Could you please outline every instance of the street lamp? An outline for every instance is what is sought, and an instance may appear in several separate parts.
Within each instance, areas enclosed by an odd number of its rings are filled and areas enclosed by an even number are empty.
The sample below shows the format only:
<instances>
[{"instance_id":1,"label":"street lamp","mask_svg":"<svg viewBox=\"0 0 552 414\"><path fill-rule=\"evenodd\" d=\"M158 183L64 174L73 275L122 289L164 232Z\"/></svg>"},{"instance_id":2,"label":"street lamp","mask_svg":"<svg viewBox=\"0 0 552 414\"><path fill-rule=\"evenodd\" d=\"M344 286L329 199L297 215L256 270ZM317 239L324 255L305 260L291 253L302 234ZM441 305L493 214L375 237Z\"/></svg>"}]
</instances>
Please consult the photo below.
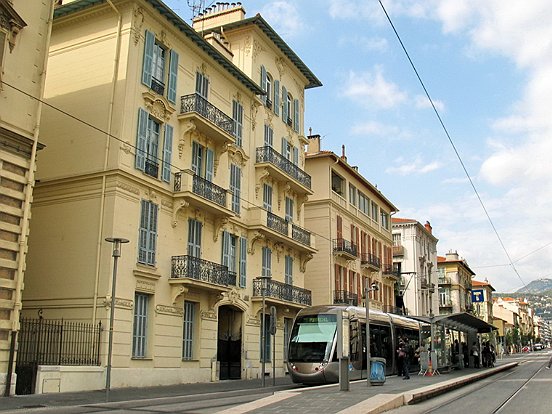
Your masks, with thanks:
<instances>
[{"instance_id":1,"label":"street lamp","mask_svg":"<svg viewBox=\"0 0 552 414\"><path fill-rule=\"evenodd\" d=\"M269 279L271 279L271 276L264 275L256 278L261 281L262 310L261 321L261 358L262 370L261 374L262 380L262 387L265 388L265 377L266 355L266 331L265 323L266 325L265 316L265 300L267 284Z\"/></svg>"},{"instance_id":2,"label":"street lamp","mask_svg":"<svg viewBox=\"0 0 552 414\"><path fill-rule=\"evenodd\" d=\"M112 258L114 258L112 280L111 298L110 319L108 351L108 356L106 376L106 400L109 401L109 397L111 377L111 367L113 340L114 308L115 310L115 297L116 285L117 269L118 259L121 255L121 244L129 243L129 239L111 237L104 239L108 242L113 244Z\"/></svg>"},{"instance_id":3,"label":"street lamp","mask_svg":"<svg viewBox=\"0 0 552 414\"><path fill-rule=\"evenodd\" d=\"M369 323L370 319L369 312L369 293L374 292L379 290L379 286L374 281L369 288L366 284L365 291L365 297L366 319L366 341L367 353L366 351L367 357L367 385L371 386L370 378L371 370L371 362L370 339L370 332Z\"/></svg>"}]
</instances>

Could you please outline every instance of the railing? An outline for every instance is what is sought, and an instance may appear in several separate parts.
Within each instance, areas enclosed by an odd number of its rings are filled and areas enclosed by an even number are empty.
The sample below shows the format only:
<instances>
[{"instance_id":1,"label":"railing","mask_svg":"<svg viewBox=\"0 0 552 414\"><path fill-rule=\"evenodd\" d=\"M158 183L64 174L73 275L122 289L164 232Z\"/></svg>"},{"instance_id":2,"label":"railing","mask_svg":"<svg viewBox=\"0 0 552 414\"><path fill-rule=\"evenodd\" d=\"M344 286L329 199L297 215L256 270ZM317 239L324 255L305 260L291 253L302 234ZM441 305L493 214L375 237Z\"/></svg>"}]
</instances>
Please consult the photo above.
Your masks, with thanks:
<instances>
[{"instance_id":1,"label":"railing","mask_svg":"<svg viewBox=\"0 0 552 414\"><path fill-rule=\"evenodd\" d=\"M403 256L404 254L404 246L400 245L397 245L392 247L392 255L395 256Z\"/></svg>"},{"instance_id":2,"label":"railing","mask_svg":"<svg viewBox=\"0 0 552 414\"><path fill-rule=\"evenodd\" d=\"M448 301L440 301L439 306L440 307L452 307L453 305L451 300L446 300Z\"/></svg>"},{"instance_id":3,"label":"railing","mask_svg":"<svg viewBox=\"0 0 552 414\"><path fill-rule=\"evenodd\" d=\"M333 239L333 250L335 253L339 253L344 252L356 257L358 254L357 245L347 240L340 238L338 239Z\"/></svg>"},{"instance_id":4,"label":"railing","mask_svg":"<svg viewBox=\"0 0 552 414\"><path fill-rule=\"evenodd\" d=\"M234 136L234 123L231 117L230 117L210 103L198 94L194 93L189 95L181 96L181 107L180 114L195 112L230 135Z\"/></svg>"},{"instance_id":5,"label":"railing","mask_svg":"<svg viewBox=\"0 0 552 414\"><path fill-rule=\"evenodd\" d=\"M353 306L358 306L358 295L355 293L347 291L341 290L336 290L338 291L334 291L334 298L333 303L336 304L349 304Z\"/></svg>"},{"instance_id":6,"label":"railing","mask_svg":"<svg viewBox=\"0 0 552 414\"><path fill-rule=\"evenodd\" d=\"M399 276L400 278L400 273L395 269L394 269L392 265L384 265L383 268L383 274L393 276L398 278Z\"/></svg>"},{"instance_id":7,"label":"railing","mask_svg":"<svg viewBox=\"0 0 552 414\"><path fill-rule=\"evenodd\" d=\"M294 224L292 224L292 238L297 241L303 244L303 245L310 246L311 244L311 233L307 230L300 227Z\"/></svg>"},{"instance_id":8,"label":"railing","mask_svg":"<svg viewBox=\"0 0 552 414\"><path fill-rule=\"evenodd\" d=\"M223 207L226 207L226 200L227 194L226 190L203 178L197 175L193 175L193 182L192 191L196 194L201 196Z\"/></svg>"},{"instance_id":9,"label":"railing","mask_svg":"<svg viewBox=\"0 0 552 414\"><path fill-rule=\"evenodd\" d=\"M364 265L371 265L378 268L381 268L381 259L378 257L370 253L363 253L361 256L361 264Z\"/></svg>"},{"instance_id":10,"label":"railing","mask_svg":"<svg viewBox=\"0 0 552 414\"><path fill-rule=\"evenodd\" d=\"M257 147L256 152L256 162L259 163L266 162L271 163L301 184L309 189L311 188L311 177L297 166L280 154L270 146L266 146L262 147Z\"/></svg>"},{"instance_id":11,"label":"railing","mask_svg":"<svg viewBox=\"0 0 552 414\"><path fill-rule=\"evenodd\" d=\"M278 232L287 236L288 234L288 222L284 219L270 212L267 212L267 226L272 229Z\"/></svg>"},{"instance_id":12,"label":"railing","mask_svg":"<svg viewBox=\"0 0 552 414\"><path fill-rule=\"evenodd\" d=\"M180 256L172 256L171 278L188 278L213 284L224 286L236 286L236 274L233 272L229 272L227 266L219 264L188 255L184 255Z\"/></svg>"},{"instance_id":13,"label":"railing","mask_svg":"<svg viewBox=\"0 0 552 414\"><path fill-rule=\"evenodd\" d=\"M267 280L266 283L267 283L264 295L266 297L282 300L303 305L310 306L312 302L311 291L291 285L271 280ZM263 296L263 280L255 279L253 282L253 295L258 297Z\"/></svg>"},{"instance_id":14,"label":"railing","mask_svg":"<svg viewBox=\"0 0 552 414\"><path fill-rule=\"evenodd\" d=\"M446 276L439 276L438 280L438 284L440 285L447 284L451 284L452 282L451 278Z\"/></svg>"},{"instance_id":15,"label":"railing","mask_svg":"<svg viewBox=\"0 0 552 414\"><path fill-rule=\"evenodd\" d=\"M151 89L156 93L160 95L164 95L165 86L163 82L153 77L151 79Z\"/></svg>"},{"instance_id":16,"label":"railing","mask_svg":"<svg viewBox=\"0 0 552 414\"><path fill-rule=\"evenodd\" d=\"M159 166L157 162L147 159L145 161L145 166L144 171L146 174L156 178L158 177L159 170Z\"/></svg>"}]
</instances>

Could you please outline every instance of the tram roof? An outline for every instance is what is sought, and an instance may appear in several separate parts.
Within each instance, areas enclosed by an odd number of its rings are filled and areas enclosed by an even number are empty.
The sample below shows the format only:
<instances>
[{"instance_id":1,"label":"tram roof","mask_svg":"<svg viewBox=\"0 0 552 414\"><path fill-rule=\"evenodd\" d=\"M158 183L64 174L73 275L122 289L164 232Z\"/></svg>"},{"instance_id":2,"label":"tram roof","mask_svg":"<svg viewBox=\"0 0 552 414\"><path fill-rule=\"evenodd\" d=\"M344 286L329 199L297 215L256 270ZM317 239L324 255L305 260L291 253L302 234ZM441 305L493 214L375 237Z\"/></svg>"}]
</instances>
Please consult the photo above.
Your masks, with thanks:
<instances>
[{"instance_id":1,"label":"tram roof","mask_svg":"<svg viewBox=\"0 0 552 414\"><path fill-rule=\"evenodd\" d=\"M461 312L447 315L437 315L432 318L424 316L413 316L409 315L409 318L418 320L430 324L430 323L443 325L451 329L457 330L465 332L471 331L475 331L478 333L488 333L498 328L466 312Z\"/></svg>"}]
</instances>

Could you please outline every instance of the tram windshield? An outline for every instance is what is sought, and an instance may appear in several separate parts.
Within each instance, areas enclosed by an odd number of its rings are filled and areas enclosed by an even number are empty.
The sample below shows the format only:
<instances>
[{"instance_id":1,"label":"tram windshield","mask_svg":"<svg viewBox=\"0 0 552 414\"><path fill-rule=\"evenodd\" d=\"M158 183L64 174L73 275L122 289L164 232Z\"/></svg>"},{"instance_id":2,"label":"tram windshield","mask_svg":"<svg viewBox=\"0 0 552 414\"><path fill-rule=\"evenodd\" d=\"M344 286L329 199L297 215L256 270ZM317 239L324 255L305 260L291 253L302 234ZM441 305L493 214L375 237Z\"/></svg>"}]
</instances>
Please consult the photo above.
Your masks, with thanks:
<instances>
[{"instance_id":1,"label":"tram windshield","mask_svg":"<svg viewBox=\"0 0 552 414\"><path fill-rule=\"evenodd\" d=\"M327 359L332 347L336 331L336 314L318 314L316 315L307 315L298 317L294 325L291 333L288 354L288 362L319 362Z\"/></svg>"}]
</instances>

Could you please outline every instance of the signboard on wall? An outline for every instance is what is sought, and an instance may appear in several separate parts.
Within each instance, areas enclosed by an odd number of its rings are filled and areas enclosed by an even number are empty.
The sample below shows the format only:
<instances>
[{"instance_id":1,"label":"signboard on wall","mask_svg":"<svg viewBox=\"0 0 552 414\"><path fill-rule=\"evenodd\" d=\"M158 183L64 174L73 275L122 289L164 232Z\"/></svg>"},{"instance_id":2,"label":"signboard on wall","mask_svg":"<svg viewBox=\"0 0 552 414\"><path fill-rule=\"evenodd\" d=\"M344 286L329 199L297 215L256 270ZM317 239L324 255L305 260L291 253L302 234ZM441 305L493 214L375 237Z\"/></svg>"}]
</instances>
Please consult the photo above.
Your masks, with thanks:
<instances>
[{"instance_id":1,"label":"signboard on wall","mask_svg":"<svg viewBox=\"0 0 552 414\"><path fill-rule=\"evenodd\" d=\"M483 289L473 289L471 294L472 298L472 303L479 303L484 302L484 293Z\"/></svg>"}]
</instances>

